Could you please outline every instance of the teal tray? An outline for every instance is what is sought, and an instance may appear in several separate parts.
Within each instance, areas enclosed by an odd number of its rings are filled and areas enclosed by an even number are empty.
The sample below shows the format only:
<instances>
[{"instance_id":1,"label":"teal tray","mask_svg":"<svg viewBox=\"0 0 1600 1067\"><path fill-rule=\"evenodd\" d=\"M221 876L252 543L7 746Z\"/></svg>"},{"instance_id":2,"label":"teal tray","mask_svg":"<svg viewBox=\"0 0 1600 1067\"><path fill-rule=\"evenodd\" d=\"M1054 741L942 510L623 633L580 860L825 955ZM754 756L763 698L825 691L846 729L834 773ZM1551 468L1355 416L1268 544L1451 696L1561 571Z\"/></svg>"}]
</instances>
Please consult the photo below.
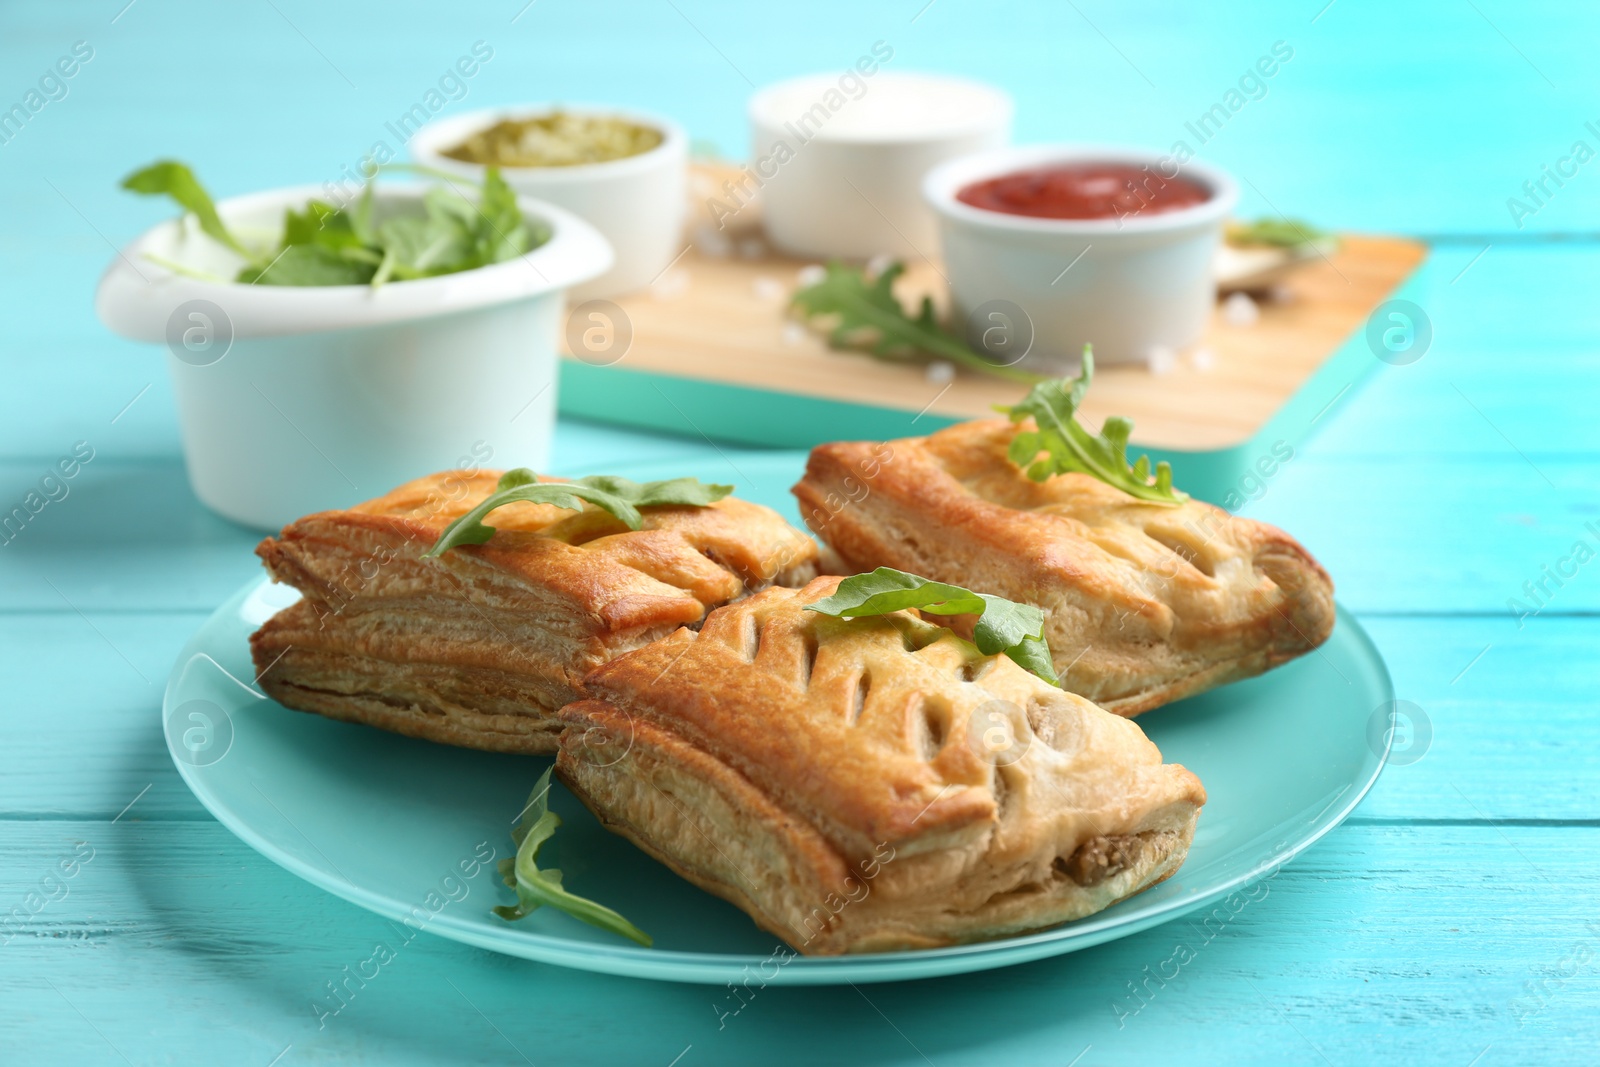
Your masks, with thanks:
<instances>
[{"instance_id":1,"label":"teal tray","mask_svg":"<svg viewBox=\"0 0 1600 1067\"><path fill-rule=\"evenodd\" d=\"M569 357L561 360L558 409L564 416L647 429L680 436L775 448L810 448L826 441L888 439L925 434L963 420L958 417L804 395L633 368L626 365L596 366ZM1360 386L1383 362L1369 345L1364 330L1358 330L1321 364L1256 433L1234 446L1197 452L1141 444L1136 422L1132 447L1172 464L1176 483L1191 494L1234 510L1249 497L1254 478L1270 478L1286 449L1298 449L1329 415L1358 392ZM1389 298L1402 297L1416 287L1415 271Z\"/></svg>"}]
</instances>

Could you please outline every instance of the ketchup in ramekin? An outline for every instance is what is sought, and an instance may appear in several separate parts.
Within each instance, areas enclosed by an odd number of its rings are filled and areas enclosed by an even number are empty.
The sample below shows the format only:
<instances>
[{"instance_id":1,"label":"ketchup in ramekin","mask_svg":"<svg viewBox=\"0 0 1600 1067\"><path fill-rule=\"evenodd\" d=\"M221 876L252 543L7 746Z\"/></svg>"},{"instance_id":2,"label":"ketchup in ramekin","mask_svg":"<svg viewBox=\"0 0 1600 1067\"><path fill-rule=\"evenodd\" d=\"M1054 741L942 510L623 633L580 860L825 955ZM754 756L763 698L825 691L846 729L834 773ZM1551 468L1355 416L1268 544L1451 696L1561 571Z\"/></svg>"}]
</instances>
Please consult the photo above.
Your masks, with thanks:
<instances>
[{"instance_id":1,"label":"ketchup in ramekin","mask_svg":"<svg viewBox=\"0 0 1600 1067\"><path fill-rule=\"evenodd\" d=\"M957 191L956 200L974 207L1005 214L1052 219L1097 220L1166 213L1193 207L1211 198L1208 188L1182 177L1164 177L1149 168L1113 163L1083 162L1024 170L967 184Z\"/></svg>"}]
</instances>

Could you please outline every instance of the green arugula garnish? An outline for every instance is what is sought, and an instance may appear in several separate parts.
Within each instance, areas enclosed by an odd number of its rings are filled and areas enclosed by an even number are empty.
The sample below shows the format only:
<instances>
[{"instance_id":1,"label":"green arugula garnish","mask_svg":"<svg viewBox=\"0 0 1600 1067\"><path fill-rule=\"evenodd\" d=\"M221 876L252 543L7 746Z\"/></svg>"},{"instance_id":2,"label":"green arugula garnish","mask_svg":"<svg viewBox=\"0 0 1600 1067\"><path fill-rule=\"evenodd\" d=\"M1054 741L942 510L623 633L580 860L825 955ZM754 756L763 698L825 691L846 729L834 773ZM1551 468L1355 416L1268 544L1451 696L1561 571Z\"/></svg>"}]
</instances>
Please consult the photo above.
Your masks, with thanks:
<instances>
[{"instance_id":1,"label":"green arugula garnish","mask_svg":"<svg viewBox=\"0 0 1600 1067\"><path fill-rule=\"evenodd\" d=\"M792 296L792 304L808 319L825 318L831 322L827 337L831 347L861 351L888 361L911 362L944 359L976 371L1020 382L1038 382L1040 376L995 363L937 323L931 299L925 296L915 319L907 314L892 291L893 282L904 272L904 264L894 261L870 281L865 271L832 261L824 269L823 279L800 289Z\"/></svg>"},{"instance_id":2,"label":"green arugula garnish","mask_svg":"<svg viewBox=\"0 0 1600 1067\"><path fill-rule=\"evenodd\" d=\"M1294 249L1337 240L1333 234L1320 230L1306 222L1294 219L1265 217L1248 223L1238 222L1230 223L1226 231L1227 244L1237 247L1264 247Z\"/></svg>"},{"instance_id":3,"label":"green arugula garnish","mask_svg":"<svg viewBox=\"0 0 1600 1067\"><path fill-rule=\"evenodd\" d=\"M1033 416L1037 430L1018 432L1009 447L1008 458L1024 470L1030 479L1041 482L1060 473L1077 472L1088 474L1143 501L1176 506L1189 498L1186 494L1173 488L1170 464L1165 461L1156 464L1153 483L1149 456L1143 454L1130 467L1125 454L1133 423L1121 417L1107 417L1098 435L1092 435L1076 421L1075 414L1093 377L1093 359L1091 347L1085 345L1080 376L1042 382L1032 387L1020 403L1013 406L996 405L996 410L1019 422Z\"/></svg>"},{"instance_id":4,"label":"green arugula garnish","mask_svg":"<svg viewBox=\"0 0 1600 1067\"><path fill-rule=\"evenodd\" d=\"M832 595L805 606L809 610L846 619L888 614L899 610L916 609L935 615L977 614L978 618L973 631L973 642L983 655L1005 654L1022 667L1052 684L1059 685L1043 630L1044 618L1039 608L944 583L937 582L888 567L880 567L873 572L845 578Z\"/></svg>"},{"instance_id":5,"label":"green arugula garnish","mask_svg":"<svg viewBox=\"0 0 1600 1067\"><path fill-rule=\"evenodd\" d=\"M690 477L640 483L616 476L591 476L567 482L540 482L534 472L524 467L507 471L497 482L496 491L447 527L423 558L435 557L456 546L483 544L490 540L495 530L481 521L490 511L517 502L549 504L565 509L582 510L585 501L603 509L635 531L642 527L640 508L654 506L706 506L731 494L733 486L702 483Z\"/></svg>"},{"instance_id":6,"label":"green arugula garnish","mask_svg":"<svg viewBox=\"0 0 1600 1067\"><path fill-rule=\"evenodd\" d=\"M515 906L497 906L492 911L506 921L516 921L547 905L590 925L621 935L646 947L652 947L653 939L615 911L596 902L573 894L562 886L562 871L553 868L541 870L536 863L539 850L561 824L561 819L547 806L553 768L547 768L536 785L521 819L511 834L518 849L514 858L503 860L497 865L505 883L516 890L518 902Z\"/></svg>"},{"instance_id":7,"label":"green arugula garnish","mask_svg":"<svg viewBox=\"0 0 1600 1067\"><path fill-rule=\"evenodd\" d=\"M487 169L475 203L446 186L433 186L423 194L422 213L398 215L373 224L374 172L351 210L313 199L300 211L288 209L277 248L255 252L226 228L207 193L186 165L166 159L137 171L122 180L122 188L145 195L167 195L196 218L202 231L248 260L235 279L239 283L288 286L369 285L455 273L514 259L547 241L550 233L542 224L530 224L517 207L515 194L494 166Z\"/></svg>"},{"instance_id":8,"label":"green arugula garnish","mask_svg":"<svg viewBox=\"0 0 1600 1067\"><path fill-rule=\"evenodd\" d=\"M126 176L120 186L124 189L144 195L168 195L186 211L194 215L202 231L214 239L248 258L252 255L226 228L216 210L212 199L187 166L176 161L162 160Z\"/></svg>"}]
</instances>

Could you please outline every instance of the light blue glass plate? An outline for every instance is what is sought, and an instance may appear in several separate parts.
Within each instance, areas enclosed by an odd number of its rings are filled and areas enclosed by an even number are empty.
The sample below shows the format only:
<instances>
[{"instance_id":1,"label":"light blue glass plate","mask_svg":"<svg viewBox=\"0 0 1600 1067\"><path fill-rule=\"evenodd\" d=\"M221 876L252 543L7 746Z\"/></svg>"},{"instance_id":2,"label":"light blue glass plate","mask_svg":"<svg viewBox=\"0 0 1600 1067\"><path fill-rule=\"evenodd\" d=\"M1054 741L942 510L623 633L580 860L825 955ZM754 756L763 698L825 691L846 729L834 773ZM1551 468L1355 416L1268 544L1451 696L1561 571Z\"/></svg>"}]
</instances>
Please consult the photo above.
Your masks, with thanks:
<instances>
[{"instance_id":1,"label":"light blue glass plate","mask_svg":"<svg viewBox=\"0 0 1600 1067\"><path fill-rule=\"evenodd\" d=\"M169 680L162 711L173 759L196 796L222 823L260 853L321 888L395 921L402 938L424 931L506 954L576 968L636 977L703 983L822 984L902 980L983 970L1070 952L1137 932L1196 910L1268 874L1338 825L1373 784L1388 754L1381 708L1394 698L1385 665L1364 630L1341 610L1333 637L1319 650L1258 679L1235 684L1146 714L1137 720L1169 760L1199 775L1209 794L1188 859L1174 878L1096 915L1040 934L944 949L836 958L792 958L736 908L697 889L605 830L563 789L552 790L552 805L565 822L540 858L564 870L569 888L614 907L656 938L648 950L546 908L513 925L490 914L491 906L512 901L490 861L510 854L510 825L549 759L491 754L440 746L284 709L255 691L246 637L296 594L262 581L243 589L215 612L184 648ZM785 452L714 464L647 465L621 472L637 478L687 474L738 484L740 494L796 516L787 490L803 468L803 454Z\"/></svg>"}]
</instances>

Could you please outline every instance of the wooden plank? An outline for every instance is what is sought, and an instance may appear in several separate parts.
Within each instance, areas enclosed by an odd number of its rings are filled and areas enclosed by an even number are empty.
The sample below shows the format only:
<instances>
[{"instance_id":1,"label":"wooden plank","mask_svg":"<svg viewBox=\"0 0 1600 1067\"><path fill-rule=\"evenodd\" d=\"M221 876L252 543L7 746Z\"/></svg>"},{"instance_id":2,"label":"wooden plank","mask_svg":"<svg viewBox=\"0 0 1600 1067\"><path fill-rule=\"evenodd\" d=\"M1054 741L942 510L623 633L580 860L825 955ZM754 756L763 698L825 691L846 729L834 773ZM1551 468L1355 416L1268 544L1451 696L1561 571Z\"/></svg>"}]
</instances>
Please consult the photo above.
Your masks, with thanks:
<instances>
[{"instance_id":1,"label":"wooden plank","mask_svg":"<svg viewBox=\"0 0 1600 1067\"><path fill-rule=\"evenodd\" d=\"M1282 526L1303 541L1334 577L1337 597L1356 612L1482 613L1496 618L1510 635L1518 629L1508 602L1514 598L1536 608L1525 584L1545 582L1540 598L1551 612L1572 613L1600 610L1600 569L1577 567L1574 545L1582 540L1590 551L1600 550L1600 536L1586 524L1600 525L1594 462L1543 457L1534 464L1507 449L1505 453L1448 463L1411 464L1402 457L1327 459L1302 454L1281 467L1246 513ZM1544 568L1577 569L1568 579L1547 579Z\"/></svg>"},{"instance_id":2,"label":"wooden plank","mask_svg":"<svg viewBox=\"0 0 1600 1067\"><path fill-rule=\"evenodd\" d=\"M1182 920L1071 956L969 977L881 986L757 990L737 1016L728 989L622 980L525 963L420 934L403 944L393 925L294 879L210 824L118 823L0 823L0 902L21 907L62 859L85 847L94 852L5 946L0 978L9 1054L19 1062L272 1062L464 1063L669 1064L865 1062L887 1064L1066 1064L1091 1045L1081 1064L1152 1062L1256 1064L1471 1061L1489 1046L1497 1063L1588 1064L1600 1029L1594 958L1600 954L1600 931L1578 901L1593 899L1600 860L1600 828L1347 826L1210 920ZM319 1027L318 1001L381 943L394 954ZM1552 978L1586 946L1591 962L1563 980ZM485 885L450 907L486 907Z\"/></svg>"},{"instance_id":3,"label":"wooden plank","mask_svg":"<svg viewBox=\"0 0 1600 1067\"><path fill-rule=\"evenodd\" d=\"M1600 385L1600 311L1586 295L1600 279L1600 258L1594 245L1494 247L1478 259L1483 246L1437 251L1410 291L1434 325L1433 345L1420 361L1406 366L1381 366L1359 389L1359 399L1319 423L1318 454L1390 456L1401 465L1413 466L1443 455L1567 457L1600 453L1600 421L1592 418L1593 398Z\"/></svg>"},{"instance_id":4,"label":"wooden plank","mask_svg":"<svg viewBox=\"0 0 1600 1067\"><path fill-rule=\"evenodd\" d=\"M1593 736L1595 672L1583 650L1600 636L1600 619L1552 617L1530 621L1522 632L1500 616L1366 618L1362 622L1386 657L1398 698L1412 703L1424 722L1426 740L1395 758L1356 813L1359 820L1431 819L1600 820L1600 773L1588 752L1572 753L1574 739Z\"/></svg>"},{"instance_id":5,"label":"wooden plank","mask_svg":"<svg viewBox=\"0 0 1600 1067\"><path fill-rule=\"evenodd\" d=\"M209 818L174 770L161 728L162 695L177 651L204 619L205 613L84 615L65 611L38 615L0 615L0 679L11 713L0 719L0 817L112 817L137 798L136 816Z\"/></svg>"}]
</instances>

